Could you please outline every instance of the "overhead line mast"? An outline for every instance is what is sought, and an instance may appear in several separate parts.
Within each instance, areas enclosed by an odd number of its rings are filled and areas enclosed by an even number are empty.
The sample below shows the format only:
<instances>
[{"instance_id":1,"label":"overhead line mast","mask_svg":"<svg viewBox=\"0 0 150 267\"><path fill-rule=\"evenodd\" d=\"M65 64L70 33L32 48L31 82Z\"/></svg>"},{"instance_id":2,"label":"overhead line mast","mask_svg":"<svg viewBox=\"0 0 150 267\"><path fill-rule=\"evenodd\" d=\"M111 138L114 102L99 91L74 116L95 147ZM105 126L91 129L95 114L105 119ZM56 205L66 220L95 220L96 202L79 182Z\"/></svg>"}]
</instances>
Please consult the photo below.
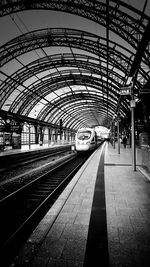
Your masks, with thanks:
<instances>
[{"instance_id":1,"label":"overhead line mast","mask_svg":"<svg viewBox=\"0 0 150 267\"><path fill-rule=\"evenodd\" d=\"M109 0L106 0L106 34L107 50L107 60L106 58L107 62L107 82L106 80L107 88L107 124L108 122L108 93L109 95L108 89L109 81L108 83L109 69Z\"/></svg>"}]
</instances>

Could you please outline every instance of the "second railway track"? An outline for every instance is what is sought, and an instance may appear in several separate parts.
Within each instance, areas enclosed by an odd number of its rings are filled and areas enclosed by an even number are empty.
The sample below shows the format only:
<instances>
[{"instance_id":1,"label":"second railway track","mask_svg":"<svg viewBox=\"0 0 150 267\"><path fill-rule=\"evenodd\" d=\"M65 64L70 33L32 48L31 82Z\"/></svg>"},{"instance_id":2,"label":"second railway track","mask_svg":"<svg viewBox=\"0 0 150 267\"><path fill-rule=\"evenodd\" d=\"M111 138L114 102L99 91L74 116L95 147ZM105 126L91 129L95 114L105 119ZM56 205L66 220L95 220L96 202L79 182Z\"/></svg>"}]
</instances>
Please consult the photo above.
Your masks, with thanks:
<instances>
[{"instance_id":1,"label":"second railway track","mask_svg":"<svg viewBox=\"0 0 150 267\"><path fill-rule=\"evenodd\" d=\"M65 163L62 163L58 166L52 170L40 176L26 185L4 198L0 200L0 211L1 215L0 228L0 252L5 259L12 258L20 247L42 218L58 196L66 186L74 175L86 160L88 155L82 155L72 159L68 159Z\"/></svg>"},{"instance_id":2,"label":"second railway track","mask_svg":"<svg viewBox=\"0 0 150 267\"><path fill-rule=\"evenodd\" d=\"M71 146L69 145L64 145L66 146L61 146L50 148L38 150L39 149L31 151L21 152L17 154L16 153L8 154L7 156L7 154L0 157L0 173L6 172L6 171L20 167L30 164L39 160L41 160L54 156L60 155L66 152L70 152L71 150Z\"/></svg>"}]
</instances>

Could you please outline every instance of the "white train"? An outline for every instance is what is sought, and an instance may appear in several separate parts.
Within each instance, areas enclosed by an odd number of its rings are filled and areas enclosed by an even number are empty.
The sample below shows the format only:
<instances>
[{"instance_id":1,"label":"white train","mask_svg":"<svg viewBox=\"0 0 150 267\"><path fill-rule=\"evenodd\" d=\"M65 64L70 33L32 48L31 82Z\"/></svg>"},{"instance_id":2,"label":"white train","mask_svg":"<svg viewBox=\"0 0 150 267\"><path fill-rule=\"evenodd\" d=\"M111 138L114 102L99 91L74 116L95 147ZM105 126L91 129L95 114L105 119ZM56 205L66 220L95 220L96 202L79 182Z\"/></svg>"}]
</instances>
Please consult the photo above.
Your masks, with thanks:
<instances>
[{"instance_id":1,"label":"white train","mask_svg":"<svg viewBox=\"0 0 150 267\"><path fill-rule=\"evenodd\" d=\"M94 128L81 128L77 131L75 139L75 148L77 152L79 152L93 150L97 147L97 136L96 132Z\"/></svg>"}]
</instances>

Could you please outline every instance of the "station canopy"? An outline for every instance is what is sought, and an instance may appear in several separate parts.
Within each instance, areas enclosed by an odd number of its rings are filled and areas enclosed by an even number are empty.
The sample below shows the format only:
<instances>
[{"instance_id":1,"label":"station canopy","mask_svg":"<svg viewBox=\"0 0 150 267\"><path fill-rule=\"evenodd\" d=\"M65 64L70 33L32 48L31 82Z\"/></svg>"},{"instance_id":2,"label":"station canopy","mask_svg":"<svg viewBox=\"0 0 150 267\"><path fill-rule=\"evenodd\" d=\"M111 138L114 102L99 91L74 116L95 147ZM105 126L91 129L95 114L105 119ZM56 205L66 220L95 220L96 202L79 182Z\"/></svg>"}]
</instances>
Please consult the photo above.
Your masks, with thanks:
<instances>
[{"instance_id":1,"label":"station canopy","mask_svg":"<svg viewBox=\"0 0 150 267\"><path fill-rule=\"evenodd\" d=\"M50 0L45 1L35 0L0 0L0 110L11 114L23 116L34 119L57 125L62 121L64 127L75 130L81 127L91 127L101 125L109 127L113 117L119 113L120 119L125 119L128 115L130 111L130 104L131 96L122 96L120 92L122 87L132 85L134 89L134 94L137 102L141 101L140 94L144 89L148 90L150 81L150 1L128 0L121 1L117 0Z\"/></svg>"}]
</instances>

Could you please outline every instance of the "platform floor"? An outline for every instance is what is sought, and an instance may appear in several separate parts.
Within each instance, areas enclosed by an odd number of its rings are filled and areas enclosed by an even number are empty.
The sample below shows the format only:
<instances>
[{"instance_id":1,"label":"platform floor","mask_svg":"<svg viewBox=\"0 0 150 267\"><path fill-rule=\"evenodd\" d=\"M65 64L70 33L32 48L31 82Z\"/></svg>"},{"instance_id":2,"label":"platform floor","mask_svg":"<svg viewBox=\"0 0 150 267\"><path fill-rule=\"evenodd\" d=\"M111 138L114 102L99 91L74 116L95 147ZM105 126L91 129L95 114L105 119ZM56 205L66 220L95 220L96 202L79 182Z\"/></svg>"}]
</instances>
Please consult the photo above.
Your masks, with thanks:
<instances>
[{"instance_id":1,"label":"platform floor","mask_svg":"<svg viewBox=\"0 0 150 267\"><path fill-rule=\"evenodd\" d=\"M131 266L136 267L150 267L150 184L146 177L141 173L137 166L137 171L133 171L132 162L132 154L130 149L121 149L120 155L117 154L117 149L113 150L113 148L109 146L105 160L105 183L106 197L107 219L108 238L110 262L110 266L117 267Z\"/></svg>"},{"instance_id":2,"label":"platform floor","mask_svg":"<svg viewBox=\"0 0 150 267\"><path fill-rule=\"evenodd\" d=\"M108 258L108 265L104 264L103 259L100 254L98 262L94 257L92 267L98 266L111 267L150 267L150 185L149 181L139 170L133 171L132 162L132 154L130 148L122 148L119 155L116 146L115 150L110 144L106 146L104 165L104 181L106 208L106 217L101 224L94 226L98 231L98 237L100 228L103 229L107 228L108 256L106 249L105 251ZM91 220L90 220L93 208L93 196L97 190L96 179L101 153L99 149L84 165L79 171L40 223L31 236L14 261L11 266L50 267L60 267L88 266L84 260L86 252L89 232ZM98 247L98 250L102 248Z\"/></svg>"}]
</instances>

